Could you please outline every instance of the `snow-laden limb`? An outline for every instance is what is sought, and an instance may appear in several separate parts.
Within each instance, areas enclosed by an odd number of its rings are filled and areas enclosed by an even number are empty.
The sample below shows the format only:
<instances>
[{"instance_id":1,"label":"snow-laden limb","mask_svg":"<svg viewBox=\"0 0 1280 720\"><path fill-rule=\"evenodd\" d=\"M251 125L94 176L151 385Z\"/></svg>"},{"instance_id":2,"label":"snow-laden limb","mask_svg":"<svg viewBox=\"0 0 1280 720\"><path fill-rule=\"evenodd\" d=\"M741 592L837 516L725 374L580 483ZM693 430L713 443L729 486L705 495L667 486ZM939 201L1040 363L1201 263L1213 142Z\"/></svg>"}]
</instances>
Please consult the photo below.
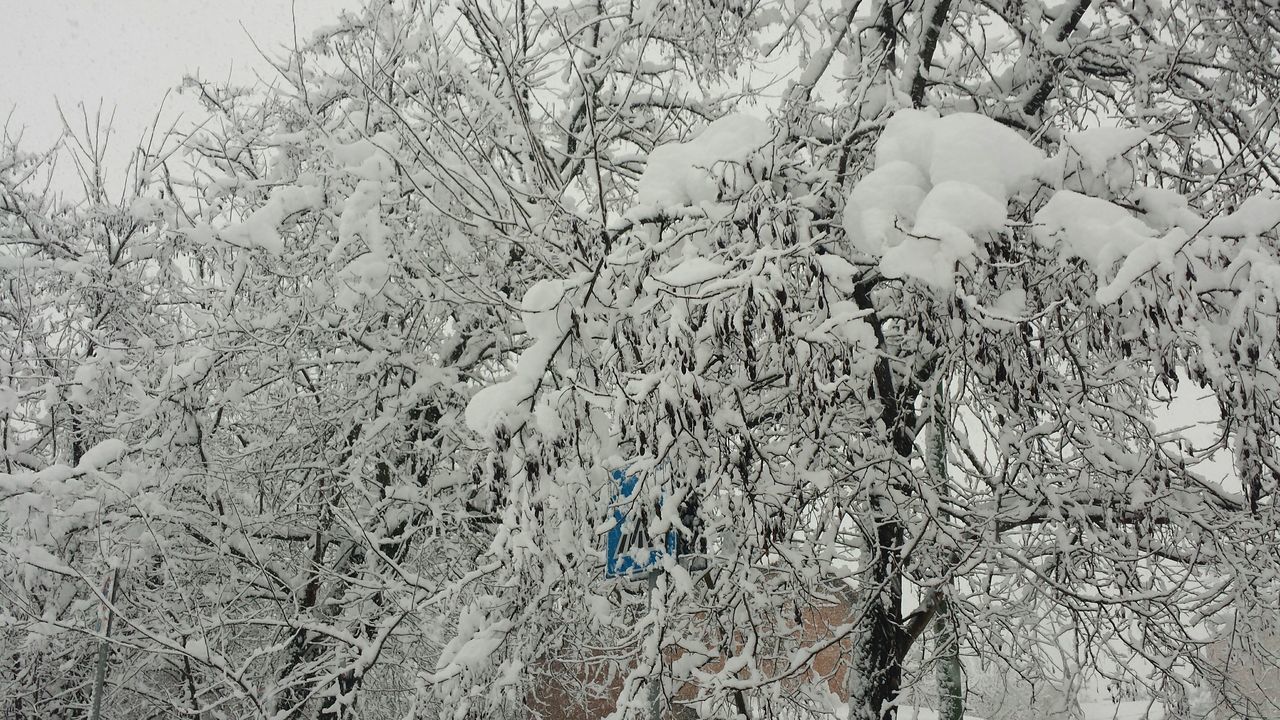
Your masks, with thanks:
<instances>
[{"instance_id":1,"label":"snow-laden limb","mask_svg":"<svg viewBox=\"0 0 1280 720\"><path fill-rule=\"evenodd\" d=\"M752 186L751 172L747 167L749 159L770 144L775 134L765 121L749 115L729 115L716 120L701 130L697 136L686 142L658 145L648 156L644 171L637 182L636 203L641 206L660 207L692 205L719 200L724 196L739 193Z\"/></svg>"},{"instance_id":2,"label":"snow-laden limb","mask_svg":"<svg viewBox=\"0 0 1280 720\"><path fill-rule=\"evenodd\" d=\"M273 189L267 202L242 222L224 229L220 236L223 241L247 248L260 248L270 253L278 255L285 251L280 231L281 224L293 215L314 209L320 205L322 197L322 189L314 186L282 187Z\"/></svg>"}]
</instances>

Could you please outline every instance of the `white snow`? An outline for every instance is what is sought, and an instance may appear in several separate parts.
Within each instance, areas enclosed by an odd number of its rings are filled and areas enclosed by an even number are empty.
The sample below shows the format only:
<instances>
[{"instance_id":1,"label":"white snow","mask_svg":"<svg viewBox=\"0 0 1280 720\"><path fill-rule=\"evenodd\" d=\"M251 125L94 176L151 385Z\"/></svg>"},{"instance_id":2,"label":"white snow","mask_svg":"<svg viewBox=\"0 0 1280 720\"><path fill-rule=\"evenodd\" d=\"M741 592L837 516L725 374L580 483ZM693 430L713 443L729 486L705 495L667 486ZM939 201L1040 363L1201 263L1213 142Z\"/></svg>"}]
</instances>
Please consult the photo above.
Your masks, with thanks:
<instances>
[{"instance_id":1,"label":"white snow","mask_svg":"<svg viewBox=\"0 0 1280 720\"><path fill-rule=\"evenodd\" d=\"M742 113L719 118L706 127L697 137L682 143L671 143L655 147L649 155L646 167L639 180L636 201L638 205L662 208L697 204L719 199L721 183L737 190L744 190L744 169L732 167L742 164L754 153L772 141L773 133L765 121Z\"/></svg>"},{"instance_id":2,"label":"white snow","mask_svg":"<svg viewBox=\"0 0 1280 720\"><path fill-rule=\"evenodd\" d=\"M979 311L975 319L985 328L998 331L1006 331L1016 327L1016 323L1025 319L1028 312L1027 293L1021 288L1013 288L1002 293L989 304L985 306L980 305L976 297L968 296L964 299Z\"/></svg>"},{"instance_id":3,"label":"white snow","mask_svg":"<svg viewBox=\"0 0 1280 720\"><path fill-rule=\"evenodd\" d=\"M1280 197L1273 195L1269 196L1255 195L1245 199L1237 210L1226 216L1217 218L1210 222L1206 229L1210 234L1230 236L1255 236L1275 229L1280 223Z\"/></svg>"},{"instance_id":4,"label":"white snow","mask_svg":"<svg viewBox=\"0 0 1280 720\"><path fill-rule=\"evenodd\" d=\"M1095 298L1101 304L1113 303L1142 275L1158 267L1171 269L1174 254L1189 240L1189 234L1181 227L1174 227L1162 235L1126 209L1108 201L1061 189L1036 213L1033 237L1046 248L1056 248L1061 244L1064 256L1084 259L1097 274L1098 286ZM1107 276L1117 261L1121 263L1114 276L1108 281Z\"/></svg>"},{"instance_id":5,"label":"white snow","mask_svg":"<svg viewBox=\"0 0 1280 720\"><path fill-rule=\"evenodd\" d=\"M729 271L729 267L706 258L696 256L687 258L671 270L654 278L659 282L674 287L686 287L709 281L723 276Z\"/></svg>"},{"instance_id":6,"label":"white snow","mask_svg":"<svg viewBox=\"0 0 1280 720\"><path fill-rule=\"evenodd\" d=\"M993 309L1010 318L1021 318L1027 313L1027 294L1022 288L1015 288L1001 294L992 305Z\"/></svg>"},{"instance_id":7,"label":"white snow","mask_svg":"<svg viewBox=\"0 0 1280 720\"><path fill-rule=\"evenodd\" d=\"M898 234L894 232L899 218L909 227L914 221L916 211L930 188L927 178L917 165L901 160L892 160L876 168L855 185L845 206L842 222L848 238L858 250L874 256L882 255L886 244L897 240Z\"/></svg>"},{"instance_id":8,"label":"white snow","mask_svg":"<svg viewBox=\"0 0 1280 720\"><path fill-rule=\"evenodd\" d=\"M1062 244L1065 256L1083 259L1096 271L1102 272L1134 248L1142 244L1155 235L1155 231L1125 209L1108 201L1067 190L1060 190L1036 213L1033 237L1044 247L1052 249Z\"/></svg>"},{"instance_id":9,"label":"white snow","mask_svg":"<svg viewBox=\"0 0 1280 720\"><path fill-rule=\"evenodd\" d=\"M64 575L75 575L75 571L67 564L40 545L32 544L25 545L11 545L7 549L16 556L18 560L39 568Z\"/></svg>"},{"instance_id":10,"label":"white snow","mask_svg":"<svg viewBox=\"0 0 1280 720\"><path fill-rule=\"evenodd\" d=\"M521 411L520 404L530 399L546 371L562 338L570 330L571 316L570 304L564 301L570 283L563 280L541 280L527 291L522 303L522 314L526 332L536 341L522 352L511 376L505 380L483 388L475 394L465 409L464 420L471 430L480 434L489 434L503 421L514 417Z\"/></svg>"},{"instance_id":11,"label":"white snow","mask_svg":"<svg viewBox=\"0 0 1280 720\"><path fill-rule=\"evenodd\" d=\"M564 301L566 286L564 280L546 279L537 282L527 290L521 305L522 317L526 332L535 339L557 338L567 330L570 320L570 305Z\"/></svg>"},{"instance_id":12,"label":"white snow","mask_svg":"<svg viewBox=\"0 0 1280 720\"><path fill-rule=\"evenodd\" d=\"M889 278L910 278L947 292L953 288L956 270L982 251L982 237L1004 230L1009 199L1034 188L1039 180L1050 178L1052 168L1062 169L1062 153L1053 161L1015 131L979 114L959 113L940 117L932 110L900 110L888 121L875 150L876 168L855 185L846 203L842 223L852 247L880 259L880 270ZM1098 275L1098 302L1113 302L1141 275L1172 260L1173 254L1186 242L1198 217L1178 195L1151 190L1137 194L1139 206L1164 233L1114 203L1072 190L1059 190L1035 216L1034 238L1043 246L1086 261ZM1147 132L1133 128L1097 128L1067 135L1064 142L1090 172L1112 172L1115 160L1147 139ZM1210 225L1211 233L1255 236L1280 224L1280 199L1255 197L1244 203L1238 211ZM1114 265L1123 261L1114 278L1106 279Z\"/></svg>"},{"instance_id":13,"label":"white snow","mask_svg":"<svg viewBox=\"0 0 1280 720\"><path fill-rule=\"evenodd\" d=\"M887 278L913 278L940 289L947 290L953 287L956 263L960 258L970 256L974 248L971 238L967 244L954 238L949 242L911 235L906 237L900 244L886 252L880 263L880 270Z\"/></svg>"},{"instance_id":14,"label":"white snow","mask_svg":"<svg viewBox=\"0 0 1280 720\"><path fill-rule=\"evenodd\" d=\"M875 164L877 168L885 167L894 162L904 162L920 169L926 176L932 158L935 130L939 117L934 110L903 109L896 112L887 122L877 143L875 153Z\"/></svg>"},{"instance_id":15,"label":"white snow","mask_svg":"<svg viewBox=\"0 0 1280 720\"><path fill-rule=\"evenodd\" d=\"M1095 172L1104 172L1112 159L1120 157L1146 140L1149 136L1145 131L1135 128L1101 127L1072 133L1066 133L1065 144L1079 155L1086 168Z\"/></svg>"},{"instance_id":16,"label":"white snow","mask_svg":"<svg viewBox=\"0 0 1280 720\"><path fill-rule=\"evenodd\" d=\"M832 254L817 255L816 261L820 266L825 277L835 287L845 292L852 292L854 288L854 279L859 275L856 267L842 257Z\"/></svg>"},{"instance_id":17,"label":"white snow","mask_svg":"<svg viewBox=\"0 0 1280 720\"><path fill-rule=\"evenodd\" d=\"M877 340L872 327L864 318L870 314L869 310L859 308L854 301L841 300L832 303L829 317L811 331L804 335L803 341L811 343L837 343L848 347L853 351L849 354L855 359L849 370L851 376L864 376L869 374L877 358Z\"/></svg>"},{"instance_id":18,"label":"white snow","mask_svg":"<svg viewBox=\"0 0 1280 720\"><path fill-rule=\"evenodd\" d=\"M1145 221L1154 227L1164 229L1180 227L1190 232L1196 232L1204 223L1204 219L1196 212L1189 207L1188 201L1182 194L1172 190L1161 188L1140 187L1130 193L1130 198L1144 214Z\"/></svg>"},{"instance_id":19,"label":"white snow","mask_svg":"<svg viewBox=\"0 0 1280 720\"><path fill-rule=\"evenodd\" d=\"M973 235L1000 231L1005 222L1007 207L972 184L948 180L936 185L925 198L917 211L916 221L907 238L884 254L879 268L888 278L913 277L935 287L949 289L953 286L956 263L973 256L978 247Z\"/></svg>"},{"instance_id":20,"label":"white snow","mask_svg":"<svg viewBox=\"0 0 1280 720\"><path fill-rule=\"evenodd\" d=\"M1174 228L1163 236L1150 239L1131 250L1117 271L1115 277L1106 285L1098 289L1095 297L1100 304L1107 304L1115 301L1142 275L1158 267L1164 267L1172 271L1172 261L1175 253L1189 238L1187 232L1180 228Z\"/></svg>"},{"instance_id":21,"label":"white snow","mask_svg":"<svg viewBox=\"0 0 1280 720\"><path fill-rule=\"evenodd\" d=\"M855 186L846 204L842 224L853 247L881 259L880 270L891 278L912 278L942 290L952 289L957 266L981 251L977 236L999 232L1005 226L1008 200L1045 172L1046 156L1015 131L979 114L961 113L940 117L932 111L900 110L889 120L876 148L876 168Z\"/></svg>"},{"instance_id":22,"label":"white snow","mask_svg":"<svg viewBox=\"0 0 1280 720\"><path fill-rule=\"evenodd\" d=\"M81 457L77 467L77 471L86 471L97 470L119 459L127 449L127 445L123 440L112 438L98 443L84 453Z\"/></svg>"},{"instance_id":23,"label":"white snow","mask_svg":"<svg viewBox=\"0 0 1280 720\"><path fill-rule=\"evenodd\" d=\"M1039 175L1046 164L1044 154L1014 130L984 116L972 113L958 113L938 119L929 171L930 179L935 185L948 180L962 181L981 188L998 201L1004 203L1026 183Z\"/></svg>"},{"instance_id":24,"label":"white snow","mask_svg":"<svg viewBox=\"0 0 1280 720\"><path fill-rule=\"evenodd\" d=\"M269 200L242 222L222 230L220 236L224 241L252 248L261 248L272 254L278 255L283 252L283 241L279 232L280 225L289 217L297 213L319 207L323 200L323 192L319 186L281 186L272 190Z\"/></svg>"},{"instance_id":25,"label":"white snow","mask_svg":"<svg viewBox=\"0 0 1280 720\"><path fill-rule=\"evenodd\" d=\"M966 235L982 232L996 232L1003 228L1006 221L1007 204L981 192L975 185L960 181L948 180L936 184L925 198L917 211L916 222L913 230L914 234L931 234L930 230L936 228L941 235L957 230Z\"/></svg>"}]
</instances>

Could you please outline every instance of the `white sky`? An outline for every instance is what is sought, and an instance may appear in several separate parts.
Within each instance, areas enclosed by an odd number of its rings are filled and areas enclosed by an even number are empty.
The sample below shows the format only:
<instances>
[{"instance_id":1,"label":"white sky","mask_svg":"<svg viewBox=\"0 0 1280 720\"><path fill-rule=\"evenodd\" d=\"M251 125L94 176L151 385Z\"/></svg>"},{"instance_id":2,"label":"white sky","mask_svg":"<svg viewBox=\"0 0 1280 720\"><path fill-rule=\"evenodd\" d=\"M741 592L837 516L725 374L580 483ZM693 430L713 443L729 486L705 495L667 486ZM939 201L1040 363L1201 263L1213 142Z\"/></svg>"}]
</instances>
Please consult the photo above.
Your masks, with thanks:
<instances>
[{"instance_id":1,"label":"white sky","mask_svg":"<svg viewBox=\"0 0 1280 720\"><path fill-rule=\"evenodd\" d=\"M55 142L62 130L54 99L60 100L70 119L79 119L78 102L95 111L101 99L104 117L116 110L110 165L120 165L155 116L166 91L177 87L185 73L211 80L253 81L255 72L267 77L272 71L253 44L274 55L282 46L293 45L295 12L299 39L305 39L314 29L335 21L342 9L359 7L357 0L0 0L0 126L8 119L10 132L25 128L23 149L40 150ZM197 105L172 93L166 105L172 116L180 112L192 119L198 115Z\"/></svg>"}]
</instances>

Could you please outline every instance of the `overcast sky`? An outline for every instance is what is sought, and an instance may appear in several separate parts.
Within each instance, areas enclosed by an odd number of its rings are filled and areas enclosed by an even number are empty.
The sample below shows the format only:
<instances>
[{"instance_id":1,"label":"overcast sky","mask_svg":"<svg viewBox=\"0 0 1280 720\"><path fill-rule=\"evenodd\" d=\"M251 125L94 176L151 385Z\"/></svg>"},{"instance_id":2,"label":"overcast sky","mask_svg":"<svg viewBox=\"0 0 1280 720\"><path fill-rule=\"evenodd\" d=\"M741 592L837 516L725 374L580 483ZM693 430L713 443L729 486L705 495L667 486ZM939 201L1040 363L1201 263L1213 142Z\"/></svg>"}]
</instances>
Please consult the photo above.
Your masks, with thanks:
<instances>
[{"instance_id":1,"label":"overcast sky","mask_svg":"<svg viewBox=\"0 0 1280 720\"><path fill-rule=\"evenodd\" d=\"M25 126L24 147L32 151L56 141L61 127L55 104L57 98L65 110L78 116L77 102L95 109L101 99L105 115L116 110L113 160L120 163L155 115L165 92L177 86L185 73L212 80L252 81L255 72L266 75L272 72L253 45L271 53L293 43L295 10L300 38L336 19L342 9L358 7L358 0L223 0L0 0L0 123L7 116L11 132ZM172 113L194 114L194 102L173 98L166 104Z\"/></svg>"}]
</instances>

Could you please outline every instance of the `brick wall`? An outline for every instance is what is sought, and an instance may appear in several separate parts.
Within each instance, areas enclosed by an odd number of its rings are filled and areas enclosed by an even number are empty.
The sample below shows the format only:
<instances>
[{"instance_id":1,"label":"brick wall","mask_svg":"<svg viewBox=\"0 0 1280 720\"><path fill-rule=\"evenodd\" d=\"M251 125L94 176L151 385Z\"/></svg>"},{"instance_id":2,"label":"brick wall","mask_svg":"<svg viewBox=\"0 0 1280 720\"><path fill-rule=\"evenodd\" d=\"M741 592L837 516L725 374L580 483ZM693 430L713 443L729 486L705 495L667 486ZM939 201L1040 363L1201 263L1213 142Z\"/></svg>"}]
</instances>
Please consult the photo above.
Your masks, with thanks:
<instances>
[{"instance_id":1,"label":"brick wall","mask_svg":"<svg viewBox=\"0 0 1280 720\"><path fill-rule=\"evenodd\" d=\"M754 622L758 646L755 655L759 675L773 677L787 672L793 652L799 648L813 648L797 671L779 680L781 695L791 695L802 686L826 686L826 690L845 700L846 665L850 640L838 638L842 627L851 621L852 594L843 585L829 589L832 599L800 605L798 625L795 606L784 609L781 621L770 623ZM598 720L613 712L632 663L601 653L584 655L575 660L548 661L539 668L539 676L553 678L531 689L525 698L530 720ZM724 669L726 658L718 655L705 659L695 655L694 662L679 662L687 653L674 645L663 648L664 676L670 678L669 696L660 699L664 719L675 720L697 717L690 704L700 695L698 682L687 670L692 665L704 673L716 673ZM726 634L719 629L733 627L723 618L695 615L685 635L693 634L698 644L711 650L720 647ZM741 652L745 639L741 628L731 629L733 653ZM674 668L686 671L686 677L672 677ZM636 695L640 703L645 702L645 690L639 689Z\"/></svg>"}]
</instances>

